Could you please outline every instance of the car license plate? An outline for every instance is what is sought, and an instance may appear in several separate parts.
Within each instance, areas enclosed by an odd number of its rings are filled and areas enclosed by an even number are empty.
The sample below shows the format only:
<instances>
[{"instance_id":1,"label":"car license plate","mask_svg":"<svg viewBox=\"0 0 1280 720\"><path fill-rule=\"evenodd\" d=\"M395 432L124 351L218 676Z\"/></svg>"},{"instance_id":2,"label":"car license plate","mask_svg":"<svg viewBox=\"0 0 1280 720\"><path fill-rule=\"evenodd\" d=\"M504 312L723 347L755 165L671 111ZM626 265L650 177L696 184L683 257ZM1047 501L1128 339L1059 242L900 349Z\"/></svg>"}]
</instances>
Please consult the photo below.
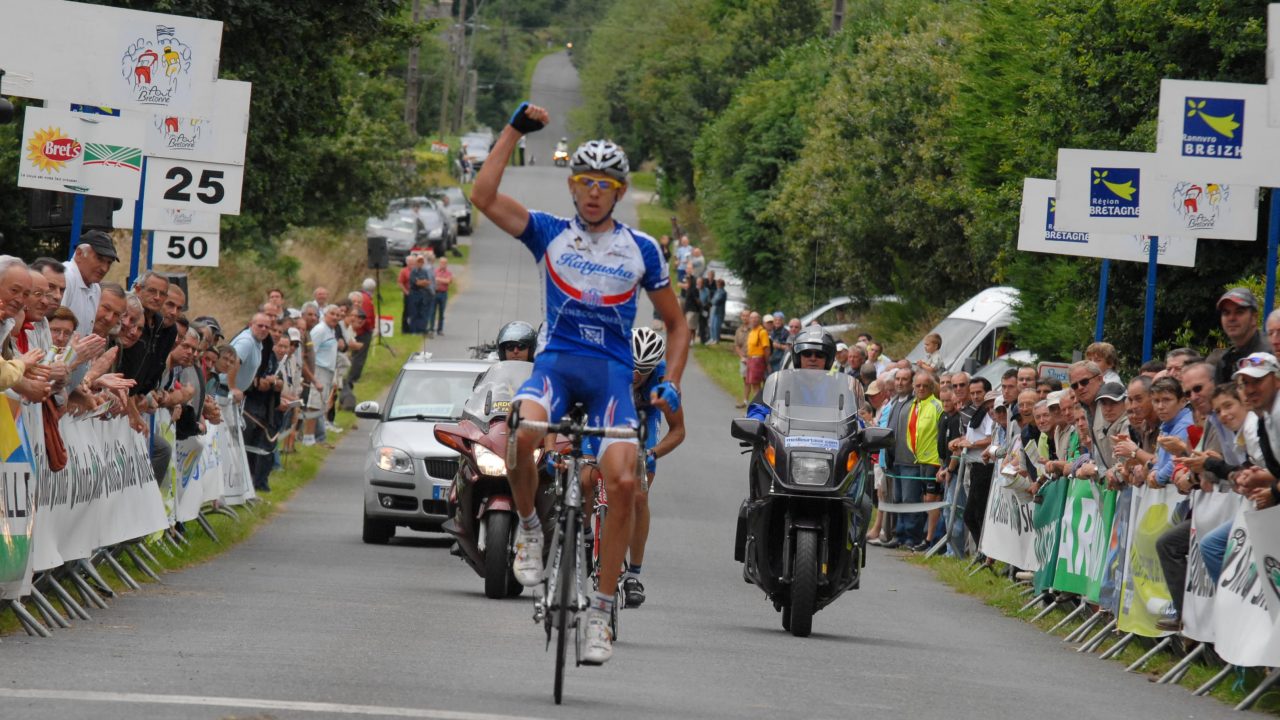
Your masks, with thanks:
<instances>
[{"instance_id":1,"label":"car license plate","mask_svg":"<svg viewBox=\"0 0 1280 720\"><path fill-rule=\"evenodd\" d=\"M434 485L432 497L435 500L447 500L449 493L449 485Z\"/></svg>"}]
</instances>

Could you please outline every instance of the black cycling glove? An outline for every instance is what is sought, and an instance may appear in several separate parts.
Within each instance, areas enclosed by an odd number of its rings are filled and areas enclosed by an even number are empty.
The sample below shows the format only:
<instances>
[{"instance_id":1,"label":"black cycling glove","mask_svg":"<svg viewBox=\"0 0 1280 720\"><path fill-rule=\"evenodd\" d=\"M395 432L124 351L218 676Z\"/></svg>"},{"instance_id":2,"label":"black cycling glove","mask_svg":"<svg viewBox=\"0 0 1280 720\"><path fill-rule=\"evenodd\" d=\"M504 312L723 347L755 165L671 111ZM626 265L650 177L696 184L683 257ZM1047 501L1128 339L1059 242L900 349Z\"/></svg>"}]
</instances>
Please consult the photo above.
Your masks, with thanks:
<instances>
[{"instance_id":1,"label":"black cycling glove","mask_svg":"<svg viewBox=\"0 0 1280 720\"><path fill-rule=\"evenodd\" d=\"M508 123L515 129L522 134L528 134L542 129L545 124L526 115L525 110L529 107L529 103L525 101L515 110Z\"/></svg>"}]
</instances>

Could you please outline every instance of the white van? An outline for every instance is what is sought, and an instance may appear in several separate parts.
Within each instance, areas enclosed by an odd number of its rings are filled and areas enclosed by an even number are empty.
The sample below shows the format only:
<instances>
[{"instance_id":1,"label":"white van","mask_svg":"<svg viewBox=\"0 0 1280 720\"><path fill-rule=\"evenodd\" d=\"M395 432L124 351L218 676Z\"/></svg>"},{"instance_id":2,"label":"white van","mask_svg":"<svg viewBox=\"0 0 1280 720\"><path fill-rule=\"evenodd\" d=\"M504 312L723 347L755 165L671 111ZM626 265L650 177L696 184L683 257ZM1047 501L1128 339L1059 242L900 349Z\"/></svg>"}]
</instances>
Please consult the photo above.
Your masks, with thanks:
<instances>
[{"instance_id":1,"label":"white van","mask_svg":"<svg viewBox=\"0 0 1280 720\"><path fill-rule=\"evenodd\" d=\"M961 305L931 330L942 337L941 353L944 366L940 371L951 372L963 371L971 372L1014 350L1009 327L1015 320L1015 308L1019 295L1016 287L998 286L985 289ZM922 339L906 357L912 363L925 357L924 343Z\"/></svg>"}]
</instances>

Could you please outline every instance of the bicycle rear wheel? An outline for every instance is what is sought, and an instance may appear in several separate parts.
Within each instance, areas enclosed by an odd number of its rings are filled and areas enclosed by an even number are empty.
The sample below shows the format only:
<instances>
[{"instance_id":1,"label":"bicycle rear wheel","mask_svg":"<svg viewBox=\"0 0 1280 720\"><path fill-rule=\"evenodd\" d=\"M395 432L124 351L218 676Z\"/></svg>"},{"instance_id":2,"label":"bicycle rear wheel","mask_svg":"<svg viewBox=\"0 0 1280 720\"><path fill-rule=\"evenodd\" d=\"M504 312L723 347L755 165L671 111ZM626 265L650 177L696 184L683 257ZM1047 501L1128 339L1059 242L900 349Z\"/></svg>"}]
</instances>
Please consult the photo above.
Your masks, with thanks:
<instances>
[{"instance_id":1,"label":"bicycle rear wheel","mask_svg":"<svg viewBox=\"0 0 1280 720\"><path fill-rule=\"evenodd\" d=\"M554 623L557 634L557 645L554 690L554 699L556 704L561 704L562 700L565 668L569 635L573 632L577 606L577 563L580 557L577 522L579 517L573 510L565 508L562 527L559 568L557 578L557 592Z\"/></svg>"}]
</instances>

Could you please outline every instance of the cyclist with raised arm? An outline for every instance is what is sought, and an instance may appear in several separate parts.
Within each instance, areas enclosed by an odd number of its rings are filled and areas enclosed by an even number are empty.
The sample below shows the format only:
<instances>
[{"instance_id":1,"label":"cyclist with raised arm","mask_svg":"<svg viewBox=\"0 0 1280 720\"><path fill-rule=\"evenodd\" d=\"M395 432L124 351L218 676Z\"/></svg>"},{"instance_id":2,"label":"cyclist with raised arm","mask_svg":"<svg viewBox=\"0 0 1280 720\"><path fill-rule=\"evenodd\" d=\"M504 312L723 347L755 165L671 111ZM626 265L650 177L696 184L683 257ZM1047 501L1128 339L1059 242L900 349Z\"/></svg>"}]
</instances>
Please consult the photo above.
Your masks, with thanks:
<instances>
[{"instance_id":1,"label":"cyclist with raised arm","mask_svg":"<svg viewBox=\"0 0 1280 720\"><path fill-rule=\"evenodd\" d=\"M667 455L682 443L686 435L679 395L664 384L666 372L665 354L666 344L661 335L648 327L641 326L632 329L633 381L634 399L638 413L643 413L646 427L645 446L646 482L641 484L636 495L634 524L628 549L622 585L626 607L637 608L645 601L644 587L639 578L649 531L650 519L648 493L655 476L657 458ZM595 457L600 438L588 437L582 443L584 456ZM596 479L595 473L583 474L584 498L592 498ZM661 421L666 418L669 431L659 440Z\"/></svg>"},{"instance_id":2,"label":"cyclist with raised arm","mask_svg":"<svg viewBox=\"0 0 1280 720\"><path fill-rule=\"evenodd\" d=\"M497 191L506 165L521 136L542 128L549 119L546 109L524 103L515 112L492 149L493 162L485 162L473 185L472 202L493 223L526 244L543 270L546 320L533 374L517 394L521 417L534 421L559 420L575 402L582 402L591 425L635 428L637 417L631 391L633 368L630 331L635 318L639 289L646 290L672 341L668 345L665 387L677 397L690 342L658 243L652 237L617 222L612 215L627 188L629 165L623 150L608 140L592 140L579 147L571 158L568 188L577 213L571 220L527 209L521 202ZM607 494L615 506L606 518L602 541L599 585L586 616L581 660L588 664L602 664L612 656L612 640L607 623L631 532L636 488L637 445L634 439L603 438L598 451ZM513 570L519 582L529 587L542 580L544 533L535 511L536 473L533 451L541 441L541 433L526 427L517 432L517 463L509 478L520 519Z\"/></svg>"}]
</instances>

